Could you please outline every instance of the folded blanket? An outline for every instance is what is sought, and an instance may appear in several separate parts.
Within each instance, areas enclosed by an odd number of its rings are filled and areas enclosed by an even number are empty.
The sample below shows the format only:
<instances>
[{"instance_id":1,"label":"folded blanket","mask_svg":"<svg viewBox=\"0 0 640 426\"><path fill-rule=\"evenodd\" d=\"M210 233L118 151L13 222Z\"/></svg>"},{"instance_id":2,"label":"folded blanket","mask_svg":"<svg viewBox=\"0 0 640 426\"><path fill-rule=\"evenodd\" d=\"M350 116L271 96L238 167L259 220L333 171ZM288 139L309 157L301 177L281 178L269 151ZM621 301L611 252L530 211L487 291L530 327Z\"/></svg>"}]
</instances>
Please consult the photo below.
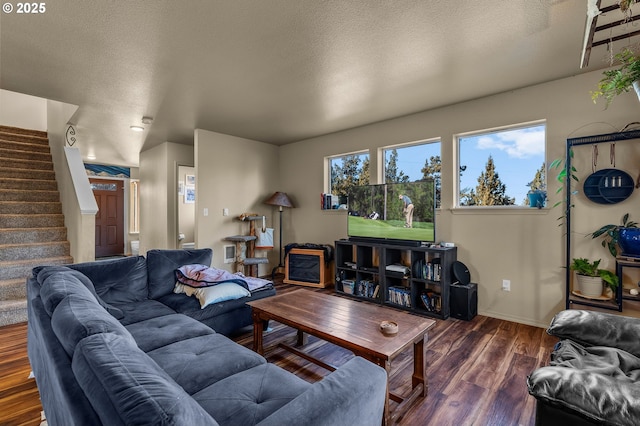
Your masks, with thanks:
<instances>
[{"instance_id":1,"label":"folded blanket","mask_svg":"<svg viewBox=\"0 0 640 426\"><path fill-rule=\"evenodd\" d=\"M261 288L271 283L271 281L259 278L245 276L241 273L234 273L200 264L194 264L190 265L185 265L179 268L175 271L177 281L181 284L195 288L209 287L224 283L233 282L251 291Z\"/></svg>"}]
</instances>

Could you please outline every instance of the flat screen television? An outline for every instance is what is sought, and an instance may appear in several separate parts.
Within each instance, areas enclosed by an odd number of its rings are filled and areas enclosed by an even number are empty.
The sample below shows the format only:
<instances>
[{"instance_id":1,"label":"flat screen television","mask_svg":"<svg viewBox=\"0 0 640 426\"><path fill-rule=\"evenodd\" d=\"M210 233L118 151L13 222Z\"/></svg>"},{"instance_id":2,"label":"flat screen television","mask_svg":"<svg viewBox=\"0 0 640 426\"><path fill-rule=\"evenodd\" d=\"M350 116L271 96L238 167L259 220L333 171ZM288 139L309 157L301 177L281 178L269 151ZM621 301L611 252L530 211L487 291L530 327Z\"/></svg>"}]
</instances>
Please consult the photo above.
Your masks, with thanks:
<instances>
[{"instance_id":1,"label":"flat screen television","mask_svg":"<svg viewBox=\"0 0 640 426\"><path fill-rule=\"evenodd\" d=\"M417 182L384 184L361 186L354 187L349 195L348 204L347 228L349 238L356 241L375 240L391 244L417 245L435 242L435 184L433 178ZM412 211L412 215L407 216L403 200L404 195L412 201L408 209Z\"/></svg>"}]
</instances>

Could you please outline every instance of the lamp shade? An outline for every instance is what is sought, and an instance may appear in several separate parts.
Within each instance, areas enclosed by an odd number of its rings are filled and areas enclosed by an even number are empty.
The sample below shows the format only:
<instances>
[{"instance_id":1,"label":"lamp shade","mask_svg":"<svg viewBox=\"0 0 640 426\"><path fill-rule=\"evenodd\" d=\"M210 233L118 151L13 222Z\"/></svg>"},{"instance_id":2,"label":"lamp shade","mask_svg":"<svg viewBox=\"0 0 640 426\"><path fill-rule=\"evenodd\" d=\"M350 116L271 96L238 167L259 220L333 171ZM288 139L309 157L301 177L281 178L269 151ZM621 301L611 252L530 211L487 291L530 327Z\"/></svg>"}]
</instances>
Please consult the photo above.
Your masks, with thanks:
<instances>
[{"instance_id":1,"label":"lamp shade","mask_svg":"<svg viewBox=\"0 0 640 426\"><path fill-rule=\"evenodd\" d=\"M287 194L283 192L276 192L270 197L264 201L265 204L283 207L289 207L293 208L294 206Z\"/></svg>"}]
</instances>

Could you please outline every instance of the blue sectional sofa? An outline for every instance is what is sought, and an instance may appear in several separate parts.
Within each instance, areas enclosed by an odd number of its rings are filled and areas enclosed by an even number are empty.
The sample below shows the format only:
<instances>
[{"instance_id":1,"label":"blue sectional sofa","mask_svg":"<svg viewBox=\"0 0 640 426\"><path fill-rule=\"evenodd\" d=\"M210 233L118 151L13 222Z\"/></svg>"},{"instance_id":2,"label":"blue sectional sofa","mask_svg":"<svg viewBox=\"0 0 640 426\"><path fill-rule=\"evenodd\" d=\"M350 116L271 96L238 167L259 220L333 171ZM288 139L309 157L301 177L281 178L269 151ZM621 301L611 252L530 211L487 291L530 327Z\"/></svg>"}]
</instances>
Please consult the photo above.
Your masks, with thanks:
<instances>
[{"instance_id":1,"label":"blue sectional sofa","mask_svg":"<svg viewBox=\"0 0 640 426\"><path fill-rule=\"evenodd\" d=\"M211 250L152 250L146 255L109 261L60 266L38 267L28 282L28 353L49 425L289 425L381 425L387 382L385 370L361 358L354 358L319 382L311 384L272 364L256 353L234 342L215 329L218 325L227 333L235 328L233 321L246 322L246 311L243 306L249 297L201 309L195 298L173 293L175 269L186 264L211 264ZM257 299L274 293L271 288L250 296Z\"/></svg>"}]
</instances>

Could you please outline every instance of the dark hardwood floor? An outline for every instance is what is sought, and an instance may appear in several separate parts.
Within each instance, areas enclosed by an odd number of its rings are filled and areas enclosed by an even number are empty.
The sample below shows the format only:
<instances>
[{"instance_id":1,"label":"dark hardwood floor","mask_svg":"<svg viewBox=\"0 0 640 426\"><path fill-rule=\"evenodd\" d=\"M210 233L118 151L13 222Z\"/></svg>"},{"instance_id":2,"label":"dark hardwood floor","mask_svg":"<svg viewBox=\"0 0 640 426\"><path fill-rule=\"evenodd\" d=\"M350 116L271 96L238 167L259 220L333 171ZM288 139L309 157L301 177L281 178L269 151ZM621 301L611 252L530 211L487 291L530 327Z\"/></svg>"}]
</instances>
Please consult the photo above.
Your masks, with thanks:
<instances>
[{"instance_id":1,"label":"dark hardwood floor","mask_svg":"<svg viewBox=\"0 0 640 426\"><path fill-rule=\"evenodd\" d=\"M528 374L539 366L546 364L556 339L546 335L544 329L481 316L477 316L471 321L449 319L445 321L437 320L436 326L430 332L425 354L428 365L427 376L429 383L428 397L418 400L400 421L398 425L534 425L535 400L527 393L525 381ZM26 348L26 323L0 327L0 425L39 425L41 408L35 381L28 378L30 370ZM275 346L278 341L295 341L295 330L281 324L271 322L271 331L265 334L264 342L268 361L276 364L311 382L319 380L330 372ZM327 362L339 367L353 356L349 351L310 336L302 349ZM397 393L405 394L409 391L412 366L412 354L410 349L397 358L392 365L391 388ZM232 338L246 347L252 348L252 328L246 328ZM279 294L300 287L277 284ZM309 289L309 291L330 291Z\"/></svg>"}]
</instances>

